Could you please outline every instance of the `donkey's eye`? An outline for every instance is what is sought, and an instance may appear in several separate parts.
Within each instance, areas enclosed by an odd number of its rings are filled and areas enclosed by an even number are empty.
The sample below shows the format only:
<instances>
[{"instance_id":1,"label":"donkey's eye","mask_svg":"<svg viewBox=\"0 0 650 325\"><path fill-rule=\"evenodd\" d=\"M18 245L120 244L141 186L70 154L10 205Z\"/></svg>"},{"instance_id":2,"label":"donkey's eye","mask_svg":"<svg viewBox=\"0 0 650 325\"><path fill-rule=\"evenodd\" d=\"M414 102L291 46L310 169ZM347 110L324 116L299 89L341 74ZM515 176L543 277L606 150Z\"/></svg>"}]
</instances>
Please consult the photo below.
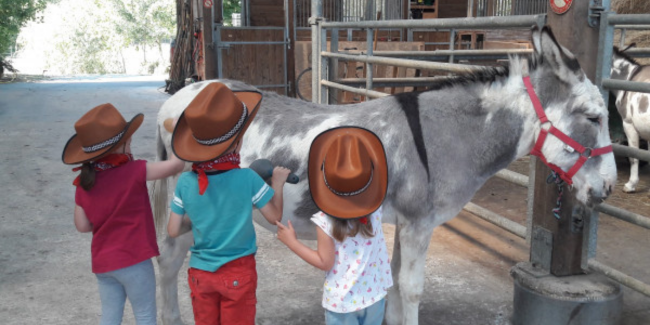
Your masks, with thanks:
<instances>
[{"instance_id":1,"label":"donkey's eye","mask_svg":"<svg viewBox=\"0 0 650 325\"><path fill-rule=\"evenodd\" d=\"M598 117L588 117L587 119L591 122L597 125L600 125L601 123L601 119Z\"/></svg>"}]
</instances>

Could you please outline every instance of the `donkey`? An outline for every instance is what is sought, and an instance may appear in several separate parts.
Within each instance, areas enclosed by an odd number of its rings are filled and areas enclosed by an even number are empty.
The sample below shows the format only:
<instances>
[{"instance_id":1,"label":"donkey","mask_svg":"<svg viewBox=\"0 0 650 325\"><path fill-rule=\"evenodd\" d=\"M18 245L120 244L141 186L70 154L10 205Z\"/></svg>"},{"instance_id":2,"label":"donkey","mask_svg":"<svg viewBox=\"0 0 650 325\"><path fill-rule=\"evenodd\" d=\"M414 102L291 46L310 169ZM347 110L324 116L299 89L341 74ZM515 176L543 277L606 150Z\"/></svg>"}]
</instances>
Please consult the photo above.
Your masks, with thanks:
<instances>
[{"instance_id":1,"label":"donkey","mask_svg":"<svg viewBox=\"0 0 650 325\"><path fill-rule=\"evenodd\" d=\"M389 291L386 318L388 324L417 324L420 298L423 291L425 258L433 229L456 216L487 179L516 159L532 151L536 136L556 127L582 145L600 152L598 156L587 159L591 149L574 150L554 136L548 136L538 153L560 172L571 170L577 160L585 163L573 176L564 177L573 184L577 199L588 206L602 202L610 193L617 176L608 130L608 112L598 90L586 77L574 56L558 44L549 28L533 29L535 53L530 59L512 57L509 67L486 68L477 72L450 78L431 84L431 90L418 93L404 93L353 105L329 106L310 103L266 92L259 113L245 135L242 154L243 165L259 158L269 158L274 164L286 166L298 174L303 181L285 188L284 222L291 220L299 236L306 238L315 238L315 228L310 222L310 216L318 210L311 199L306 179L308 151L313 138L326 129L346 125L364 127L376 133L386 147L389 170L389 187L384 206L385 222L397 225L391 264L395 286ZM177 300L176 278L192 240L190 232L176 239L166 238L159 260L163 301L163 320L165 324L180 324ZM159 157L163 159L170 148L171 135L164 127L165 121L178 116L207 82L203 82L185 87L163 104L158 116ZM167 184L157 184L154 203L158 220L166 220ZM540 122L532 101L538 98L541 105L536 105L552 122ZM234 89L251 89L248 85L236 81L220 80ZM526 81L534 88L532 100L527 90Z\"/></svg>"},{"instance_id":2,"label":"donkey","mask_svg":"<svg viewBox=\"0 0 650 325\"><path fill-rule=\"evenodd\" d=\"M650 94L646 93L632 92L621 90L613 90L613 93L616 98L616 107L622 119L624 131L630 147L639 148L640 138L646 140L650 140ZM624 52L630 47L623 50L614 47L614 51L612 57L611 78L615 79L640 82L650 82L650 65L641 65ZM624 186L623 191L629 193L635 192L639 179L638 173L639 165L639 160L634 158L630 158L631 166L629 181Z\"/></svg>"}]
</instances>

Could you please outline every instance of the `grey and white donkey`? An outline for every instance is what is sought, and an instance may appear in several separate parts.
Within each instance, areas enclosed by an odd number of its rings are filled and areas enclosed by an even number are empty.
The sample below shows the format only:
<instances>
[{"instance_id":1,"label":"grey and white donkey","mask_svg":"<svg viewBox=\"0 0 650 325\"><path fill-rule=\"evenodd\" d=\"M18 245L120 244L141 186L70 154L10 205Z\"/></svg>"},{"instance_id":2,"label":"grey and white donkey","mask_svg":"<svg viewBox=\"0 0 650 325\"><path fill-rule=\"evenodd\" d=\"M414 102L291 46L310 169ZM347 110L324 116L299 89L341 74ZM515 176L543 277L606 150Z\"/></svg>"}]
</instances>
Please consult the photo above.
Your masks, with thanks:
<instances>
[{"instance_id":1,"label":"grey and white donkey","mask_svg":"<svg viewBox=\"0 0 650 325\"><path fill-rule=\"evenodd\" d=\"M315 228L308 220L317 210L311 199L306 180L308 150L314 137L324 130L343 125L360 126L374 131L385 145L389 167L389 188L384 205L386 222L396 224L396 236L391 264L395 285L389 292L386 319L388 324L417 324L420 298L423 291L425 258L433 229L456 216L487 179L516 159L530 153L541 126L522 80L523 74L528 74L552 124L586 147L595 148L609 145L608 112L598 90L585 76L576 59L556 42L549 29L533 30L535 53L529 60L512 57L509 68L499 67L464 76L450 78L432 85L433 90L419 93L405 93L353 105L329 106L314 104L266 92L259 112L246 134L242 154L243 166L258 158L269 158L274 164L286 166L299 175L302 181L295 185L285 187L285 213L283 221L291 220L300 236L314 238ZM168 324L181 324L177 300L177 275L192 241L191 232L176 239L166 238L159 258L163 301L163 323ZM609 195L616 178L614 156L609 153L588 160L573 179L575 193L578 199L588 205L600 202ZM165 120L178 116L207 82L187 86L169 99L161 108L158 118L161 159L170 149L170 135L163 126ZM578 158L578 154L568 150L556 137L549 136L542 150L549 162L568 170ZM157 218L164 223L167 203L166 184L157 184ZM234 89L247 89L251 87L240 82L220 80Z\"/></svg>"},{"instance_id":2,"label":"grey and white donkey","mask_svg":"<svg viewBox=\"0 0 650 325\"><path fill-rule=\"evenodd\" d=\"M650 94L646 93L632 92L620 90L613 90L616 100L616 107L622 119L624 131L628 140L628 146L639 149L640 139L650 140ZM615 79L642 82L650 82L650 65L641 65L625 53L626 49L622 51L615 47L612 57L611 79ZM628 193L635 192L639 179L638 172L639 160L634 158L630 158L631 166L629 181L624 186L623 190Z\"/></svg>"}]
</instances>

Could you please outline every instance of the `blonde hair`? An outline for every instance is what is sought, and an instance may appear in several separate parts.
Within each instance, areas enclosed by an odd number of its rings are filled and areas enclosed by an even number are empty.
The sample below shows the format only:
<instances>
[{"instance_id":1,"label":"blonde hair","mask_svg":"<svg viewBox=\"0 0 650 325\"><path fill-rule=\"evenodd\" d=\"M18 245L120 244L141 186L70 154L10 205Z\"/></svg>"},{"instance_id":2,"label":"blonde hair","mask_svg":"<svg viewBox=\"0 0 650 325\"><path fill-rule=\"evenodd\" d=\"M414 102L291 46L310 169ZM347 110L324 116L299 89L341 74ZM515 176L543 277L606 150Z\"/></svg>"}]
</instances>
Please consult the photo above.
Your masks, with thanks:
<instances>
[{"instance_id":1,"label":"blonde hair","mask_svg":"<svg viewBox=\"0 0 650 325\"><path fill-rule=\"evenodd\" d=\"M373 227L371 221L370 215L368 215L366 224L361 223L360 218L354 219L342 219L331 217L332 221L332 236L336 241L342 242L348 237L354 237L360 232L364 237L369 238L374 237Z\"/></svg>"}]
</instances>

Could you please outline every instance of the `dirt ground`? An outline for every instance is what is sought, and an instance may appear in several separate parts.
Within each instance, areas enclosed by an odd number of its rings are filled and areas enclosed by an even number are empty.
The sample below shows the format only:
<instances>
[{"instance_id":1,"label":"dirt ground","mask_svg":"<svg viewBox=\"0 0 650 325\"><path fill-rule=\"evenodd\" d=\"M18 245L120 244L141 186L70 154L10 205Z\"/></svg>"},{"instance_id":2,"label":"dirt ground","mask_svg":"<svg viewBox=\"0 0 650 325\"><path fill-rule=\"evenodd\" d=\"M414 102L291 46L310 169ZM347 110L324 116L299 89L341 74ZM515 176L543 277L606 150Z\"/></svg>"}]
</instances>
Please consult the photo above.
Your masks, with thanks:
<instances>
[{"instance_id":1,"label":"dirt ground","mask_svg":"<svg viewBox=\"0 0 650 325\"><path fill-rule=\"evenodd\" d=\"M128 119L139 112L145 113L145 121L133 139L133 150L137 157L151 160L155 158L155 118L158 108L169 97L162 92L163 81L144 78L82 78L0 84L0 182L5 187L0 204L0 323L8 325L39 324L97 324L101 313L96 281L90 270L90 235L77 233L72 222L74 188L70 185L75 175L60 159L63 146L74 132L73 124L88 108L111 101ZM420 324L507 324L512 310L513 284L508 270L518 262L528 260L528 248L525 241L462 211L458 217L435 230L426 260L425 290L420 307ZM324 324L324 316L320 303L323 273L308 265L291 253L268 232L258 226L258 324ZM601 214L598 260L635 277L650 284L650 231ZM525 189L494 178L479 191L473 202L522 223L526 214ZM650 216L650 166L642 168L638 194L625 194L620 190L627 179L627 165L622 161L616 191L607 203ZM623 325L650 324L650 299L624 287ZM179 281L179 295L181 312L185 323L193 323L184 265ZM518 172L526 172L529 161L525 158L509 167ZM383 225L391 250L394 227ZM128 303L123 324L135 324Z\"/></svg>"}]
</instances>

